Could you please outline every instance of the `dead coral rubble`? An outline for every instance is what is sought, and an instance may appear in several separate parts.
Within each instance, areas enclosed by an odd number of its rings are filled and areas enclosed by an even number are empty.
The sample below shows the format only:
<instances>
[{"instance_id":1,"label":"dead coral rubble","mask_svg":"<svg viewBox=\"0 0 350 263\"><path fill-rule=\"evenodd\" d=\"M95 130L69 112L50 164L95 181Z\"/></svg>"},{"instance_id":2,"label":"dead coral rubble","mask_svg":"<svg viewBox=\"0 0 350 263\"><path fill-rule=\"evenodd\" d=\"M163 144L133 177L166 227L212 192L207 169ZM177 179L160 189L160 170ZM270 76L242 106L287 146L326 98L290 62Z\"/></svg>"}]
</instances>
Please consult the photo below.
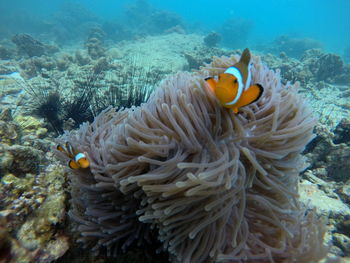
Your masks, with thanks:
<instances>
[{"instance_id":1,"label":"dead coral rubble","mask_svg":"<svg viewBox=\"0 0 350 263\"><path fill-rule=\"evenodd\" d=\"M8 60L14 57L14 53L13 49L10 48L2 45L0 43L0 60Z\"/></svg>"},{"instance_id":2,"label":"dead coral rubble","mask_svg":"<svg viewBox=\"0 0 350 263\"><path fill-rule=\"evenodd\" d=\"M51 262L62 256L69 247L68 238L62 230L58 231L64 225L65 215L65 201L66 197L64 191L65 175L60 165L48 165L49 161L53 163L52 156L48 150L53 145L50 141L41 137L47 130L40 126L43 124L34 118L18 115L14 119L9 109L3 109L0 115L1 127L8 127L0 132L0 262L19 263L26 263L35 262L40 263Z\"/></svg>"},{"instance_id":3,"label":"dead coral rubble","mask_svg":"<svg viewBox=\"0 0 350 263\"><path fill-rule=\"evenodd\" d=\"M208 47L216 47L221 40L221 35L219 33L212 31L214 32L211 32L205 36L203 40L205 45Z\"/></svg>"},{"instance_id":4,"label":"dead coral rubble","mask_svg":"<svg viewBox=\"0 0 350 263\"><path fill-rule=\"evenodd\" d=\"M273 53L278 54L281 52L285 52L288 56L290 56L294 58L299 58L303 56L304 52L311 49L315 49L320 48L322 47L322 43L314 39L310 38L294 38L286 35L282 35L278 37L267 47L266 46L266 50Z\"/></svg>"},{"instance_id":5,"label":"dead coral rubble","mask_svg":"<svg viewBox=\"0 0 350 263\"><path fill-rule=\"evenodd\" d=\"M103 39L105 35L105 34L101 28L97 27L96 28L92 28L90 31L90 33L86 42L85 45L88 51L88 53L92 59L98 59L105 56L105 49L103 46Z\"/></svg>"},{"instance_id":6,"label":"dead coral rubble","mask_svg":"<svg viewBox=\"0 0 350 263\"><path fill-rule=\"evenodd\" d=\"M280 57L276 57L270 54L263 56L265 60L271 68L275 69L280 68L284 84L288 81L299 81L304 85L312 83L322 82L323 81L328 83L341 84L350 84L350 65L345 64L340 56L332 53L325 53L318 49L309 49L304 52L300 59L291 58L287 57L285 53L280 53Z\"/></svg>"},{"instance_id":7,"label":"dead coral rubble","mask_svg":"<svg viewBox=\"0 0 350 263\"><path fill-rule=\"evenodd\" d=\"M346 244L350 239L350 212L348 206L350 203L350 178L349 174L350 164L350 144L349 129L350 127L348 119L343 119L332 132L327 125L318 124L315 129L316 136L306 149L308 159L311 166L303 173L303 177L312 182L312 187L317 188L325 195L329 197L329 201L324 200L316 202L316 206L322 207L329 213L324 213L332 227L332 233L330 237L333 241L333 245L331 252L339 256L349 256L350 250Z\"/></svg>"},{"instance_id":8,"label":"dead coral rubble","mask_svg":"<svg viewBox=\"0 0 350 263\"><path fill-rule=\"evenodd\" d=\"M309 161L312 164L309 169L325 170L321 173L317 173L318 176L323 179L328 181L345 182L350 180L350 176L349 172L350 166L350 140L347 132L349 128L349 120L343 119L332 133L326 125L318 124L315 130L317 135L309 145L306 150Z\"/></svg>"},{"instance_id":9,"label":"dead coral rubble","mask_svg":"<svg viewBox=\"0 0 350 263\"><path fill-rule=\"evenodd\" d=\"M16 34L12 39L12 40L16 45L20 53L24 53L30 57L36 56L40 56L45 54L45 45L31 36L27 34Z\"/></svg>"}]
</instances>

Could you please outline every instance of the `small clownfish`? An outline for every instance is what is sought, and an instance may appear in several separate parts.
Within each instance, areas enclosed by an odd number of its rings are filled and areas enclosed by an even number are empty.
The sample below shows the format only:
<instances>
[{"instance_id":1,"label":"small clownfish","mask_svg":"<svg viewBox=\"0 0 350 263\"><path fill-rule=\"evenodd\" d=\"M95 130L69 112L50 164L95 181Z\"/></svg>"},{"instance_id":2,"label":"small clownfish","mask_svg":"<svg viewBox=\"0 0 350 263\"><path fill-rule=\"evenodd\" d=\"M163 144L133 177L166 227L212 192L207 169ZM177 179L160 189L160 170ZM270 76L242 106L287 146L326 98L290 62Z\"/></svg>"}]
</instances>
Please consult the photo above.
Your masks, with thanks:
<instances>
[{"instance_id":1,"label":"small clownfish","mask_svg":"<svg viewBox=\"0 0 350 263\"><path fill-rule=\"evenodd\" d=\"M220 74L217 81L211 77L205 79L211 89L215 94L218 99L223 106L227 108L232 108L234 113L238 113L239 109L244 106L251 104L259 99L263 92L263 87L259 84L250 85L251 81L251 71L252 63L250 63L251 57L250 51L247 47L243 52L239 61L239 62L230 67L226 69L224 73Z\"/></svg>"},{"instance_id":2,"label":"small clownfish","mask_svg":"<svg viewBox=\"0 0 350 263\"><path fill-rule=\"evenodd\" d=\"M85 153L81 153L81 152L76 153L70 143L66 142L66 148L60 145L57 145L56 149L61 152L65 153L71 160L69 160L68 164L69 168L74 169L78 169L82 168L84 169L89 167L91 165L90 164Z\"/></svg>"}]
</instances>

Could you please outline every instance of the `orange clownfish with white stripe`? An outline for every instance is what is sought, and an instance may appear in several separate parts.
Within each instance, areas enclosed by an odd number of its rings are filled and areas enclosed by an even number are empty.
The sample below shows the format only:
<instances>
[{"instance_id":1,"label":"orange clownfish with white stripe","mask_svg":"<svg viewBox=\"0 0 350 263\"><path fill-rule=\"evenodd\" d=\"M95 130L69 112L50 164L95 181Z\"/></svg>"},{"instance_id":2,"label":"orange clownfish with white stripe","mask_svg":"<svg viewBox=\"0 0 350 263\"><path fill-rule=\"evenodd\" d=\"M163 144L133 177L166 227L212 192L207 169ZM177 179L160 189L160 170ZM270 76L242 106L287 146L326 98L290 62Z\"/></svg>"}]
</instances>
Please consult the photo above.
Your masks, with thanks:
<instances>
[{"instance_id":1,"label":"orange clownfish with white stripe","mask_svg":"<svg viewBox=\"0 0 350 263\"><path fill-rule=\"evenodd\" d=\"M84 169L89 167L90 166L90 162L88 161L86 153L76 152L75 151L72 146L69 142L66 142L66 148L60 145L57 145L56 149L61 152L67 155L70 159L68 162L68 164L69 168L74 169L78 169L82 168Z\"/></svg>"},{"instance_id":2,"label":"orange clownfish with white stripe","mask_svg":"<svg viewBox=\"0 0 350 263\"><path fill-rule=\"evenodd\" d=\"M263 92L263 87L259 84L251 85L251 71L252 63L250 63L251 57L250 51L247 47L243 52L240 59L237 63L230 67L225 70L225 72L220 74L217 81L211 77L205 79L209 86L215 94L218 99L223 106L227 108L232 108L234 113L238 113L239 109L256 101L260 98Z\"/></svg>"}]
</instances>

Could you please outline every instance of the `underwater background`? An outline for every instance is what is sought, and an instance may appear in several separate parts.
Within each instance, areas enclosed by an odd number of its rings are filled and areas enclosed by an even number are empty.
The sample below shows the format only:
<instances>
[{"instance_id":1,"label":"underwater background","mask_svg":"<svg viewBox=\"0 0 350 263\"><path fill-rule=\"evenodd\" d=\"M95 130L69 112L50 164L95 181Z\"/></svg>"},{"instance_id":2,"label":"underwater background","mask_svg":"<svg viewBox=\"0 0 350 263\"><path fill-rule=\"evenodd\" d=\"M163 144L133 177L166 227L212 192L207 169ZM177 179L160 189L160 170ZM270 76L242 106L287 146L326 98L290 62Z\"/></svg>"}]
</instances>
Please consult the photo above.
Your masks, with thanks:
<instances>
[{"instance_id":1,"label":"underwater background","mask_svg":"<svg viewBox=\"0 0 350 263\"><path fill-rule=\"evenodd\" d=\"M155 253L160 246L157 242L146 247L133 246L115 258L104 255L97 257L86 252L78 242L79 236L67 214L70 209L71 190L68 167L58 160L54 152L58 136L77 129L85 122L89 122L110 106L121 109L139 106L146 101L163 80L179 72L196 72L212 61L214 57L240 55L248 46L253 56L259 56L263 64L280 74L282 84L300 82L299 92L319 122L314 129L315 136L303 152L309 166L300 174L299 193L301 202L311 208L315 207L319 216L323 217L328 227L324 243L330 246L329 257L350 263L350 33L350 1L342 0L327 1L323 0L237 1L220 0L216 1L152 0L118 1L105 0L97 1L26 1L0 1L0 262L172 262L166 253Z\"/></svg>"}]
</instances>

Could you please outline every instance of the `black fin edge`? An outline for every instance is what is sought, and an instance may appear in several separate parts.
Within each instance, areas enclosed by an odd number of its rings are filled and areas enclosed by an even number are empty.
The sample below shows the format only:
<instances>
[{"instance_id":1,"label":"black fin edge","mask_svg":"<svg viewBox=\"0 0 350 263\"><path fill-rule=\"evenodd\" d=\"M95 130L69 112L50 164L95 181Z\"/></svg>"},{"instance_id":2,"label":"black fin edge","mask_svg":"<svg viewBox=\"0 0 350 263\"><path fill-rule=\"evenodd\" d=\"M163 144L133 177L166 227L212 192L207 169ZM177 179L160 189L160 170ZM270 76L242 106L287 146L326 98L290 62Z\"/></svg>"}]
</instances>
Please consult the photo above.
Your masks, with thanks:
<instances>
[{"instance_id":1,"label":"black fin edge","mask_svg":"<svg viewBox=\"0 0 350 263\"><path fill-rule=\"evenodd\" d=\"M259 100L263 93L264 89L262 85L257 83L254 85L257 85L259 87L260 91L260 93L258 97L253 101L250 103L253 103Z\"/></svg>"}]
</instances>

